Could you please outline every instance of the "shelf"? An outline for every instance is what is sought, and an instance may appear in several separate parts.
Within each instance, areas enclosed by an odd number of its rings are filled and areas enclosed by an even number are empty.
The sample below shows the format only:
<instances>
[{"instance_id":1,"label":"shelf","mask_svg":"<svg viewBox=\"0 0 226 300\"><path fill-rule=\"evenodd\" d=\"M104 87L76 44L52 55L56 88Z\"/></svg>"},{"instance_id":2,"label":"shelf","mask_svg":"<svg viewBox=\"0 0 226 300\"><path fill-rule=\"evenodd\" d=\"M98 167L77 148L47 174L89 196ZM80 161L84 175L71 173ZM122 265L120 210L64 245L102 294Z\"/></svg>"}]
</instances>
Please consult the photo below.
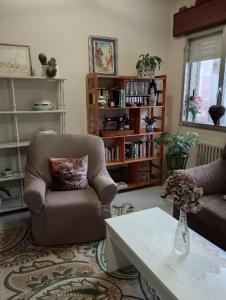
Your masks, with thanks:
<instances>
[{"instance_id":1,"label":"shelf","mask_svg":"<svg viewBox=\"0 0 226 300\"><path fill-rule=\"evenodd\" d=\"M42 114L57 113L68 112L65 110L51 110L43 111L29 110L31 111L25 110L27 111L0 111L0 114Z\"/></svg>"},{"instance_id":2,"label":"shelf","mask_svg":"<svg viewBox=\"0 0 226 300\"><path fill-rule=\"evenodd\" d=\"M24 204L21 204L21 200L17 198L13 198L11 199L3 199L0 207L0 213L8 212L16 210L19 210L27 208L28 207Z\"/></svg>"},{"instance_id":3,"label":"shelf","mask_svg":"<svg viewBox=\"0 0 226 300\"><path fill-rule=\"evenodd\" d=\"M160 178L155 178L151 179L148 181L143 182L133 183L128 184L128 187L126 189L122 189L125 190L135 188L146 186L160 184L161 182L161 178L159 177Z\"/></svg>"},{"instance_id":4,"label":"shelf","mask_svg":"<svg viewBox=\"0 0 226 300\"><path fill-rule=\"evenodd\" d=\"M25 147L29 146L30 142L31 141L23 141L25 142L21 142L17 143L16 142L8 143L0 143L0 149L7 149L12 148Z\"/></svg>"},{"instance_id":5,"label":"shelf","mask_svg":"<svg viewBox=\"0 0 226 300\"><path fill-rule=\"evenodd\" d=\"M25 177L25 173L20 173L22 174L15 174L9 177L1 177L0 175L0 182L3 182L16 180L23 179Z\"/></svg>"},{"instance_id":6,"label":"shelf","mask_svg":"<svg viewBox=\"0 0 226 300\"><path fill-rule=\"evenodd\" d=\"M162 131L156 131L152 132L149 132L137 133L125 135L106 136L106 137L101 136L101 137L103 140L106 139L113 139L118 138L133 137L139 136L156 135L161 134L164 132Z\"/></svg>"},{"instance_id":7,"label":"shelf","mask_svg":"<svg viewBox=\"0 0 226 300\"><path fill-rule=\"evenodd\" d=\"M18 80L16 79L21 80L21 79L30 80L39 80L54 81L66 80L66 78L50 78L46 77L34 76L6 76L0 75L0 79L13 79Z\"/></svg>"},{"instance_id":8,"label":"shelf","mask_svg":"<svg viewBox=\"0 0 226 300\"><path fill-rule=\"evenodd\" d=\"M138 162L153 160L161 159L160 156L156 156L154 157L150 157L136 158L126 159L124 163L127 164Z\"/></svg>"},{"instance_id":9,"label":"shelf","mask_svg":"<svg viewBox=\"0 0 226 300\"><path fill-rule=\"evenodd\" d=\"M141 106L137 106L121 107L99 107L96 109L103 110L113 110L128 109L140 109L155 108L162 108L166 106L160 105L147 105L143 106L143 105ZM93 109L93 104L92 107Z\"/></svg>"},{"instance_id":10,"label":"shelf","mask_svg":"<svg viewBox=\"0 0 226 300\"><path fill-rule=\"evenodd\" d=\"M106 166L108 167L115 166L119 165L128 164L139 162L146 161L154 160L158 160L161 159L160 156L155 156L157 157L148 157L136 158L126 159L123 161L114 161L106 162Z\"/></svg>"},{"instance_id":11,"label":"shelf","mask_svg":"<svg viewBox=\"0 0 226 300\"><path fill-rule=\"evenodd\" d=\"M89 73L87 76L88 79L90 79L94 77L97 77L99 79L106 80L117 79L126 80L130 80L143 81L152 80L152 78L141 78L137 76L122 76L124 75L116 76L109 76L99 75L96 73ZM155 76L154 80L166 80L167 78L167 76L165 75L158 75L160 76Z\"/></svg>"},{"instance_id":12,"label":"shelf","mask_svg":"<svg viewBox=\"0 0 226 300\"><path fill-rule=\"evenodd\" d=\"M107 167L121 165L125 163L122 161L109 161L111 162L106 162L106 165Z\"/></svg>"}]
</instances>

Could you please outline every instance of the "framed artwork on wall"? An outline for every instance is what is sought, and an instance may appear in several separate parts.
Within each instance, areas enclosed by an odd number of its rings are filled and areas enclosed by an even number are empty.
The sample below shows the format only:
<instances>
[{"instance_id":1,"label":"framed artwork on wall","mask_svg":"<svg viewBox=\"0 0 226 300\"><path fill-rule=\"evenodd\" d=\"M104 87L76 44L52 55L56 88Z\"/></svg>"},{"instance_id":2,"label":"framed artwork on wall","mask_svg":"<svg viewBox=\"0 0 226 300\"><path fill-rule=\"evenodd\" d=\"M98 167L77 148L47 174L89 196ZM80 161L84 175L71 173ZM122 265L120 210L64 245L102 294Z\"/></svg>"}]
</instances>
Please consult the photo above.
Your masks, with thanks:
<instances>
[{"instance_id":1,"label":"framed artwork on wall","mask_svg":"<svg viewBox=\"0 0 226 300\"><path fill-rule=\"evenodd\" d=\"M1 44L0 45L0 75L4 76L31 76L32 74L30 50L29 46L25 45L2 44Z\"/></svg>"},{"instance_id":2,"label":"framed artwork on wall","mask_svg":"<svg viewBox=\"0 0 226 300\"><path fill-rule=\"evenodd\" d=\"M94 72L101 75L112 76L116 76L118 72L118 40L115 38L106 37L94 36L89 36L89 72Z\"/></svg>"}]
</instances>

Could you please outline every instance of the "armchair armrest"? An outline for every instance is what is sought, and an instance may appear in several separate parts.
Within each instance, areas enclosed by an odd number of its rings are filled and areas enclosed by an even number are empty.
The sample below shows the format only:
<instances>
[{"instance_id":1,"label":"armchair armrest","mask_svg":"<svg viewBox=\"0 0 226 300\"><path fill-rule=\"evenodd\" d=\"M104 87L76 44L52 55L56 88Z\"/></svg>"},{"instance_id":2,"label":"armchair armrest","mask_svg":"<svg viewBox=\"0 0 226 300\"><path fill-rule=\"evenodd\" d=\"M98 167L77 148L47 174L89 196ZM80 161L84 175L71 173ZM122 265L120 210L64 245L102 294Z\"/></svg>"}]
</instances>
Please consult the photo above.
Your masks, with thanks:
<instances>
[{"instance_id":1,"label":"armchair armrest","mask_svg":"<svg viewBox=\"0 0 226 300\"><path fill-rule=\"evenodd\" d=\"M30 174L27 174L25 181L24 198L25 203L26 203L31 211L38 214L40 213L42 209L45 204L46 186L46 182L40 178L38 178Z\"/></svg>"},{"instance_id":2,"label":"armchair armrest","mask_svg":"<svg viewBox=\"0 0 226 300\"><path fill-rule=\"evenodd\" d=\"M185 172L185 173L190 175L195 181L198 186L202 187L205 195L210 194L215 194L226 193L226 160L219 159L207 164L195 167L185 170L181 170L178 172Z\"/></svg>"},{"instance_id":3,"label":"armchair armrest","mask_svg":"<svg viewBox=\"0 0 226 300\"><path fill-rule=\"evenodd\" d=\"M93 186L98 195L100 200L103 205L108 204L113 200L116 195L118 191L118 187L116 183L115 183L107 172L102 173L104 174L96 175L98 176L93 179Z\"/></svg>"}]
</instances>

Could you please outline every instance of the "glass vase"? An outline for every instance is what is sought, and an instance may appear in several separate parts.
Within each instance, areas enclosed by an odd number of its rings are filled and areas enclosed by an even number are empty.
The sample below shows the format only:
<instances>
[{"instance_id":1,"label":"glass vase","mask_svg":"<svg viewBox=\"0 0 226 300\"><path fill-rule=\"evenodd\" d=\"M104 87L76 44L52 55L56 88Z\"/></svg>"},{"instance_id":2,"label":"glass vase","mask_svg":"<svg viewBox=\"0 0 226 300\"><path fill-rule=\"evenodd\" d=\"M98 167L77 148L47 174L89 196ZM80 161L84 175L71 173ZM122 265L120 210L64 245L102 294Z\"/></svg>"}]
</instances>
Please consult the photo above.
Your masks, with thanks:
<instances>
[{"instance_id":1,"label":"glass vase","mask_svg":"<svg viewBox=\"0 0 226 300\"><path fill-rule=\"evenodd\" d=\"M189 231L187 223L187 217L186 213L182 210L180 210L179 222L178 223L175 234L174 247L174 251L179 255L184 255L188 253L189 252L190 244L190 240Z\"/></svg>"}]
</instances>

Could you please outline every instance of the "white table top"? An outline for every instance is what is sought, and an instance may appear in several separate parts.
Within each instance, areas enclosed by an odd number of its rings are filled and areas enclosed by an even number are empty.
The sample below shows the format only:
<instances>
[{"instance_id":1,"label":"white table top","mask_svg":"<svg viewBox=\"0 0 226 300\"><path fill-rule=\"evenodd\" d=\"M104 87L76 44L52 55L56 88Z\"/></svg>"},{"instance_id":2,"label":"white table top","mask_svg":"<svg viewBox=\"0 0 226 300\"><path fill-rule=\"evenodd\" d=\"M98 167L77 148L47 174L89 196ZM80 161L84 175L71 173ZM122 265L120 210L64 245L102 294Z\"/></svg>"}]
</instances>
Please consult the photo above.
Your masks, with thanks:
<instances>
[{"instance_id":1,"label":"white table top","mask_svg":"<svg viewBox=\"0 0 226 300\"><path fill-rule=\"evenodd\" d=\"M144 263L145 267L148 267L167 289L174 295L176 299L185 300L226 300L226 252L222 250L202 237L198 234L190 229L190 251L188 255L184 256L180 256L174 253L173 248L175 231L178 221L157 207L105 220L107 224L136 255L138 259Z\"/></svg>"}]
</instances>

